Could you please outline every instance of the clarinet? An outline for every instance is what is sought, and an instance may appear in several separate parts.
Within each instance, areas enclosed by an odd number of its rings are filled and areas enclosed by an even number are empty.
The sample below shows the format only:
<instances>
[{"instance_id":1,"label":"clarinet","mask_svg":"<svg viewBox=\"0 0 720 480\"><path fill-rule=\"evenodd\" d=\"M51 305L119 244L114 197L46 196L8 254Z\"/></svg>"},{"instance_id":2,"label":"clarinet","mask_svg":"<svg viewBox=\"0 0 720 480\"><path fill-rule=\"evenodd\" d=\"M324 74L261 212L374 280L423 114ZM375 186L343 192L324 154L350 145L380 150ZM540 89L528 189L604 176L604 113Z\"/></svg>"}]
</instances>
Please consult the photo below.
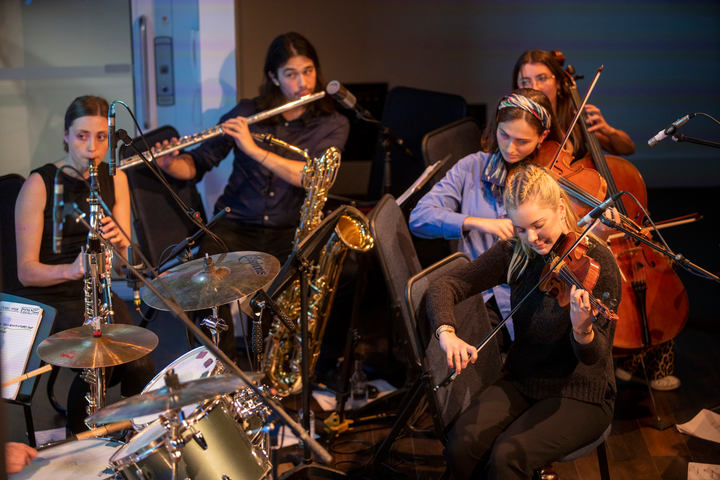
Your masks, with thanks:
<instances>
[{"instance_id":1,"label":"clarinet","mask_svg":"<svg viewBox=\"0 0 720 480\"><path fill-rule=\"evenodd\" d=\"M82 249L84 273L84 286L85 318L84 325L91 325L93 329L93 336L102 336L101 326L113 322L113 315L111 291L112 263L113 252L102 243L98 232L102 225L101 220L104 216L99 197L99 188L97 168L91 159L89 169L89 176L91 193L87 200L90 207L90 215L89 222L92 228L89 232L86 246ZM85 397L88 404L86 411L89 417L105 406L105 396L106 390L105 367L84 369L80 377L90 385L90 393ZM87 424L91 429L96 426Z\"/></svg>"}]
</instances>

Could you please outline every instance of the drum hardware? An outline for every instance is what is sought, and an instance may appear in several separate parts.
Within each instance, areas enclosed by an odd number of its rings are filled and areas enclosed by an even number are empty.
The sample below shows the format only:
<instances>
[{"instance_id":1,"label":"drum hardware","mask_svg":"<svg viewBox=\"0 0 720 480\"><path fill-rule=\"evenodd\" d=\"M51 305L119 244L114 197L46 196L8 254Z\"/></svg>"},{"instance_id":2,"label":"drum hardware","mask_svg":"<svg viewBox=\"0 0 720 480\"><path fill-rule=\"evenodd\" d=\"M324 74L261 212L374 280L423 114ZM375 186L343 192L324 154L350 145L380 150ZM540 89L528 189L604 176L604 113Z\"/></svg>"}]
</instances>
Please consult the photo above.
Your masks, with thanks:
<instances>
[{"instance_id":1,"label":"drum hardware","mask_svg":"<svg viewBox=\"0 0 720 480\"><path fill-rule=\"evenodd\" d=\"M270 254L251 251L245 252L241 251L214 255L175 266L148 283L164 294L171 292L184 312L210 308L237 300L254 293L272 281L280 270L280 262ZM148 288L142 293L143 301L150 306L159 310L168 310L164 301Z\"/></svg>"},{"instance_id":2,"label":"drum hardware","mask_svg":"<svg viewBox=\"0 0 720 480\"><path fill-rule=\"evenodd\" d=\"M247 385L261 397L267 406L273 410L289 426L293 433L301 439L307 448L311 448L323 463L329 464L332 460L332 456L314 439L290 417L274 398L253 384L251 377L235 365L223 352L213 345L211 340L205 336L198 326L188 318L169 288L164 286L163 281L168 271L161 276L146 284L146 289L150 291L159 301L165 303L163 308L169 310L182 321L186 328L217 358L223 361L229 370L238 377L229 381L233 385L226 385L227 389L224 393L236 390L241 386ZM266 281L276 276L279 269L279 262L272 256L256 252L249 252L254 254L250 257L243 260L256 268L265 266L259 261L265 259L274 262L277 269ZM75 220L88 226L82 217L81 211L78 215L77 209L73 211ZM120 256L121 261L136 275L140 275L125 258ZM202 380L206 382L213 381L217 379L224 381L228 376L220 376ZM229 254L221 254L212 258L226 258ZM154 412L168 410L167 408L153 408ZM138 411L132 415L141 415L152 411L142 412ZM164 290L165 296L159 291L155 284ZM103 420L110 423L112 418L108 418ZM210 392L206 392L207 398L212 396ZM118 404L105 408L110 410ZM264 285L261 285L252 292L255 292ZM207 308L213 306L211 305L197 308ZM127 399L119 403L123 403L132 399ZM147 260L143 258L144 263L148 264ZM92 419L98 422L98 417ZM247 438L243 431L243 438ZM321 225L320 230L324 230Z\"/></svg>"},{"instance_id":3,"label":"drum hardware","mask_svg":"<svg viewBox=\"0 0 720 480\"><path fill-rule=\"evenodd\" d=\"M264 289L260 289L250 301L254 316L252 334L253 353L256 355L256 368L258 372L264 370L262 362L262 343L263 345L261 320L266 305L270 310L285 326L293 334L296 330L295 322L292 321L283 310L267 293Z\"/></svg>"}]
</instances>

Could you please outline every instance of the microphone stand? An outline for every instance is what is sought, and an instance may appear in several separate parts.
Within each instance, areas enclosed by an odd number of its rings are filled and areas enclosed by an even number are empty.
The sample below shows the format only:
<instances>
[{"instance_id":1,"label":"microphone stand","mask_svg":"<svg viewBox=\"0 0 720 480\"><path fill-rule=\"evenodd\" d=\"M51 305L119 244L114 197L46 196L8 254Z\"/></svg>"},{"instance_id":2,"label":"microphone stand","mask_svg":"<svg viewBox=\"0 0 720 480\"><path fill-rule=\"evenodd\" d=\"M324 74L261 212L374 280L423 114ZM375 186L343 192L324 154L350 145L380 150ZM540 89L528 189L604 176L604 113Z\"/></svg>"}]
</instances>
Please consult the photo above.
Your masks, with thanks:
<instances>
[{"instance_id":1,"label":"microphone stand","mask_svg":"<svg viewBox=\"0 0 720 480\"><path fill-rule=\"evenodd\" d=\"M373 116L368 110L356 104L355 107L356 117L361 120L374 124L384 136L381 145L385 151L383 185L382 195L389 193L392 185L391 174L391 149L394 144L400 147L409 157L415 160L416 158L412 151L405 146L403 140L396 136L391 130L376 119Z\"/></svg>"},{"instance_id":2,"label":"microphone stand","mask_svg":"<svg viewBox=\"0 0 720 480\"><path fill-rule=\"evenodd\" d=\"M685 135L681 134L676 134L672 137L675 142L685 142L697 144L716 148L720 148L720 143L703 140L690 137L686 137Z\"/></svg>"},{"instance_id":3,"label":"microphone stand","mask_svg":"<svg viewBox=\"0 0 720 480\"><path fill-rule=\"evenodd\" d=\"M717 276L703 269L697 265L691 262L681 254L676 254L665 248L657 245L629 230L620 224L615 223L614 221L601 216L600 219L602 223L609 227L614 228L633 238L637 242L641 242L662 254L673 259L675 261L681 266L692 273L694 273L699 276L720 283L720 278Z\"/></svg>"},{"instance_id":4,"label":"microphone stand","mask_svg":"<svg viewBox=\"0 0 720 480\"><path fill-rule=\"evenodd\" d=\"M162 277L156 277L159 283L167 293L167 298L151 283L146 283L146 287L161 299L172 313L182 322L217 359L225 363L227 369L244 381L246 385L254 391L263 401L268 406L281 417L284 422L288 425L295 435L303 441L306 449L311 449L326 465L333 461L332 456L315 439L311 439L306 430L296 423L289 415L275 400L270 394L256 386L252 381L226 354L216 347L210 339L186 315L174 298L170 290L162 283ZM95 231L101 242L114 251L120 260L136 275L141 275L113 244L102 237L84 218L84 213L75 205L71 212L75 221L82 224L91 231ZM102 207L108 212L108 216L112 217L112 213L100 199ZM143 258L147 265L147 259Z\"/></svg>"},{"instance_id":5,"label":"microphone stand","mask_svg":"<svg viewBox=\"0 0 720 480\"><path fill-rule=\"evenodd\" d=\"M594 226L599 222L596 217L588 226L568 250L559 257L552 261L552 267L548 271L504 319L475 347L478 352L487 345L490 341L512 316L517 312L520 307L540 285L554 270L574 249L590 232ZM438 391L442 388L447 387L458 375L454 369L438 384L433 389L434 393Z\"/></svg>"}]
</instances>

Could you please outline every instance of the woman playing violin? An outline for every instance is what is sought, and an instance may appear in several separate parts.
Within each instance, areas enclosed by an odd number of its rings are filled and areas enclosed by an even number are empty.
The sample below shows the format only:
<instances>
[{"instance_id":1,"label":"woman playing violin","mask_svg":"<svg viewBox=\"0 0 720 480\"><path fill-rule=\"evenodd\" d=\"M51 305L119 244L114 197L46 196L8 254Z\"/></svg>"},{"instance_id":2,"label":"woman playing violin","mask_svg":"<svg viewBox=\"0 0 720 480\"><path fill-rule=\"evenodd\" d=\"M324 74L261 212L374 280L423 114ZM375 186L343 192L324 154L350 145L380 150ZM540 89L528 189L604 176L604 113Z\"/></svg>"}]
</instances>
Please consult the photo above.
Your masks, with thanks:
<instances>
[{"instance_id":1,"label":"woman playing violin","mask_svg":"<svg viewBox=\"0 0 720 480\"><path fill-rule=\"evenodd\" d=\"M558 301L536 289L514 316L515 339L503 367L504 376L481 393L460 417L450 432L445 452L449 467L456 479L483 478L530 479L534 471L598 439L611 422L616 391L611 353L615 327L613 322L593 322L597 314L588 291L571 287L569 310L559 306ZM503 196L509 220L517 233L514 237L499 242L474 261L432 284L427 295L427 313L450 365L459 373L478 357L475 348L462 340L463 332L455 332L454 304L502 283L510 285L512 304L519 302L538 281L551 251L567 232L578 232L576 215L570 207L568 198L545 168L530 164L522 164L510 172ZM612 254L601 241L591 236L587 253L600 267L600 275L591 295L599 299L607 292L614 306L619 303L621 291L619 270Z\"/></svg>"},{"instance_id":2,"label":"woman playing violin","mask_svg":"<svg viewBox=\"0 0 720 480\"><path fill-rule=\"evenodd\" d=\"M567 83L563 79L567 76L555 58L548 52L541 50L531 50L522 54L516 63L513 72L513 88L532 88L542 91L548 98L552 106L552 110L558 120L560 129L565 131L573 118L575 109L572 103L571 96ZM588 118L589 132L595 132L602 148L611 154L624 156L633 154L635 150L634 144L626 132L610 126L604 118L599 108L588 104L585 108ZM575 129L571 138L572 141L568 148L576 159L582 158L587 151L579 130Z\"/></svg>"},{"instance_id":3,"label":"woman playing violin","mask_svg":"<svg viewBox=\"0 0 720 480\"><path fill-rule=\"evenodd\" d=\"M532 157L545 139L560 141L562 135L552 117L551 103L543 93L533 89L518 89L498 102L496 110L483 134L482 141L483 150L459 160L441 181L436 184L429 193L422 198L410 215L410 229L414 235L423 238L459 239L458 249L474 259L482 254L498 241L513 237L513 223L507 218L503 198L504 185L509 170L523 160ZM501 315L506 317L510 311L510 292L508 287L499 285L483 293L493 323L499 323Z\"/></svg>"}]
</instances>

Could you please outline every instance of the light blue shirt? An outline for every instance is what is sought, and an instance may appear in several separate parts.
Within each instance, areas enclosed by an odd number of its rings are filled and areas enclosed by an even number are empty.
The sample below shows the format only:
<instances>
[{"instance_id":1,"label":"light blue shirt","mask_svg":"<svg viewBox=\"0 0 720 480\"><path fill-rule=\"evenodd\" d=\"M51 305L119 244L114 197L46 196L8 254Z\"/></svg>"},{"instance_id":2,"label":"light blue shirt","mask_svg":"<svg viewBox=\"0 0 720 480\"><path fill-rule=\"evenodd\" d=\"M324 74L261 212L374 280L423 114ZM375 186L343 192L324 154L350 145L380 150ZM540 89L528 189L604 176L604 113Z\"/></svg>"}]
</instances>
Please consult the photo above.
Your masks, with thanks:
<instances>
[{"instance_id":1,"label":"light blue shirt","mask_svg":"<svg viewBox=\"0 0 720 480\"><path fill-rule=\"evenodd\" d=\"M499 241L497 236L480 232L473 229L466 232L462 232L462 225L467 217L473 217L497 219L506 217L506 211L502 202L495 199L490 190L491 184L480 179L490 154L479 152L463 158L456 163L442 180L433 186L430 192L421 199L410 215L409 224L412 234L422 238L435 238L458 239L458 250L475 259ZM500 285L482 293L486 302L494 295L503 318L507 317L511 310L510 289L508 285ZM510 319L507 324L510 335L514 340L514 330Z\"/></svg>"}]
</instances>

